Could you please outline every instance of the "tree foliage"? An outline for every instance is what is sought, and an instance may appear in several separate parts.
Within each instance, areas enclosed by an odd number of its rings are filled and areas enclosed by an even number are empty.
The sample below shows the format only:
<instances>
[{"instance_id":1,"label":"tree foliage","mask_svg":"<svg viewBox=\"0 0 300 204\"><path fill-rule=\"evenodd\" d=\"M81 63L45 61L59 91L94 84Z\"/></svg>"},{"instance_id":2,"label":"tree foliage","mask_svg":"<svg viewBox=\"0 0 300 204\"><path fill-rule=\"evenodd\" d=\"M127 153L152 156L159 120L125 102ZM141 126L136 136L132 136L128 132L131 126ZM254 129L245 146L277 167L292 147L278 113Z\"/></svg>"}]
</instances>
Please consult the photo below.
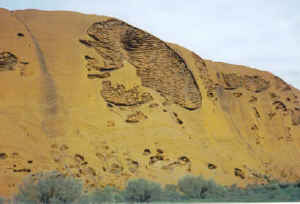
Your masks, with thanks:
<instances>
[{"instance_id":1,"label":"tree foliage","mask_svg":"<svg viewBox=\"0 0 300 204\"><path fill-rule=\"evenodd\" d=\"M115 188L110 186L107 186L103 189L98 189L92 193L90 195L88 199L88 203L104 203L104 202L108 203L123 202L124 200L123 196L121 191Z\"/></svg>"},{"instance_id":2,"label":"tree foliage","mask_svg":"<svg viewBox=\"0 0 300 204\"><path fill-rule=\"evenodd\" d=\"M178 181L177 185L169 184L163 188L157 183L143 179L138 179L130 180L124 190L120 190L113 187L107 186L105 188L96 190L87 194L82 193L82 186L79 181L67 176L61 174L57 172L47 172L31 176L26 178L20 188L16 198L17 203L28 204L80 204L91 203L95 204L104 203L133 202L152 202L156 201L165 202L291 202L300 201L300 182L290 183L285 183L272 180L268 180L268 184L252 184L242 188L235 185L229 186L224 186L217 184L212 180L207 180L200 176L185 176ZM2 204L3 199L0 198L0 204Z\"/></svg>"},{"instance_id":3,"label":"tree foliage","mask_svg":"<svg viewBox=\"0 0 300 204\"><path fill-rule=\"evenodd\" d=\"M124 197L126 201L133 202L146 202L159 201L161 200L162 190L160 184L142 179L135 179L137 180L133 180L129 181L127 186L125 190L124 191Z\"/></svg>"},{"instance_id":4,"label":"tree foliage","mask_svg":"<svg viewBox=\"0 0 300 204\"><path fill-rule=\"evenodd\" d=\"M199 176L198 177L192 176L186 176L179 180L178 185L178 186L180 190L184 194L187 199L199 199L214 198L218 198L218 199L225 196L226 189L222 186L218 185L212 180L205 180L203 177Z\"/></svg>"},{"instance_id":5,"label":"tree foliage","mask_svg":"<svg viewBox=\"0 0 300 204\"><path fill-rule=\"evenodd\" d=\"M30 176L25 179L23 183L19 188L19 192L16 197L17 202L37 204L40 203L46 204L59 203L71 203L80 197L82 193L82 183L72 177L65 176L56 171L52 172L41 173L34 176Z\"/></svg>"},{"instance_id":6,"label":"tree foliage","mask_svg":"<svg viewBox=\"0 0 300 204\"><path fill-rule=\"evenodd\" d=\"M161 195L161 201L178 202L183 200L183 197L181 192L179 192L177 185L171 184L167 184L164 188Z\"/></svg>"}]
</instances>

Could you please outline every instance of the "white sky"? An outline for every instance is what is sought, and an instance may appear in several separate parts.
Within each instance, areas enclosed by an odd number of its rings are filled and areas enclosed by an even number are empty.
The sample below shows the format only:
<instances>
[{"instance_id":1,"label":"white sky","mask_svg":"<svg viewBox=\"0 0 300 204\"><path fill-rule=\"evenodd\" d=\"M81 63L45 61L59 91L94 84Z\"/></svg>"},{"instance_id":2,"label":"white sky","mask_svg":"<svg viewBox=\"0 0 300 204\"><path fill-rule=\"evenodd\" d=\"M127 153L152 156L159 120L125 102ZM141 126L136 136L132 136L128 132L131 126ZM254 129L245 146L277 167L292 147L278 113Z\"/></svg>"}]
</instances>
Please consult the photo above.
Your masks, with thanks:
<instances>
[{"instance_id":1,"label":"white sky","mask_svg":"<svg viewBox=\"0 0 300 204\"><path fill-rule=\"evenodd\" d=\"M272 72L294 86L300 89L300 0L180 0L62 0L0 0L0 7L6 8L12 10L32 8L46 10L69 10L92 14L111 16L116 17L153 34L165 41L172 42L183 46L195 52L204 58L236 64L241 64Z\"/></svg>"}]
</instances>

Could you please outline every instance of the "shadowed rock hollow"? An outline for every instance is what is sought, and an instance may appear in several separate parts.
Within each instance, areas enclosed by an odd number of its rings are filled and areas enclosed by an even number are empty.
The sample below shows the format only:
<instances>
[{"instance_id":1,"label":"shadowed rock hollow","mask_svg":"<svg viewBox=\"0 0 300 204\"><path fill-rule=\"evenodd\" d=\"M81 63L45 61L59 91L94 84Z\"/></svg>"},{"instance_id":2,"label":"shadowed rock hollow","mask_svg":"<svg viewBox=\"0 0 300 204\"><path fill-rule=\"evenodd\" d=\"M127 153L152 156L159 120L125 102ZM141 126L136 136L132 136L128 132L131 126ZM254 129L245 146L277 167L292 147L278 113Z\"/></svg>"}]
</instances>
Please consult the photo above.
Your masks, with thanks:
<instances>
[{"instance_id":1,"label":"shadowed rock hollow","mask_svg":"<svg viewBox=\"0 0 300 204\"><path fill-rule=\"evenodd\" d=\"M156 181L163 184L174 183L181 177L187 174L201 175L206 178L212 178L218 183L228 185L236 184L242 186L252 183L265 183L267 177L287 181L300 180L300 170L300 91L270 73L243 66L235 65L203 59L196 54L175 44L167 43L146 32L113 18L69 12L28 10L22 11L10 11L0 8L0 102L1 137L0 150L0 195L13 195L24 176L47 170L58 170L82 180L89 189L109 184L122 188L128 179L140 177Z\"/></svg>"},{"instance_id":2,"label":"shadowed rock hollow","mask_svg":"<svg viewBox=\"0 0 300 204\"><path fill-rule=\"evenodd\" d=\"M14 67L17 63L17 58L14 54L7 52L1 52L0 55L0 71L14 70L13 69Z\"/></svg>"}]
</instances>

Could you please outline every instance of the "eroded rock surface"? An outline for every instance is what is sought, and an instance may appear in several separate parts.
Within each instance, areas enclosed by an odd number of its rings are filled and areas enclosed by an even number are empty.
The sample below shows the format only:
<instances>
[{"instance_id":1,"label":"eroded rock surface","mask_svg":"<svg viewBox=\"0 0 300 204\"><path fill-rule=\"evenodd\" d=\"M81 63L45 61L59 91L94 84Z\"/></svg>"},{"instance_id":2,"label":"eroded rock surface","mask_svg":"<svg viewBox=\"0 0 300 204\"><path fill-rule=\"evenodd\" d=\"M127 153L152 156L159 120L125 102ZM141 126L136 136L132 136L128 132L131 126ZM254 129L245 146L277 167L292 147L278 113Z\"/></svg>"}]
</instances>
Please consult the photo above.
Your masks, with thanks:
<instances>
[{"instance_id":1,"label":"eroded rock surface","mask_svg":"<svg viewBox=\"0 0 300 204\"><path fill-rule=\"evenodd\" d=\"M247 75L241 76L238 75L234 73L226 74L222 73L222 77L225 85L225 89L233 90L242 87L250 91L258 93L263 91L269 88L270 86L270 82L267 81L261 77L256 75L252 76Z\"/></svg>"},{"instance_id":2,"label":"eroded rock surface","mask_svg":"<svg viewBox=\"0 0 300 204\"><path fill-rule=\"evenodd\" d=\"M1 52L0 55L0 71L6 71L13 70L18 61L17 57L13 54L9 52Z\"/></svg>"},{"instance_id":3,"label":"eroded rock surface","mask_svg":"<svg viewBox=\"0 0 300 204\"><path fill-rule=\"evenodd\" d=\"M128 116L126 120L126 122L131 123L137 123L142 121L148 118L143 112L139 111L136 111L138 112L128 115Z\"/></svg>"},{"instance_id":4,"label":"eroded rock surface","mask_svg":"<svg viewBox=\"0 0 300 204\"><path fill-rule=\"evenodd\" d=\"M191 110L199 108L201 105L201 94L193 74L189 69L183 58L179 55L165 43L152 35L116 19L112 19L102 22L94 23L87 31L88 35L92 37L95 41L89 41L81 40L81 42L90 47L93 47L105 60L105 66L97 69L100 70L112 70L121 68L123 65L123 61L126 60L133 65L136 69L137 74L141 79L143 86L153 89L159 93L168 100L181 106Z\"/></svg>"},{"instance_id":5,"label":"eroded rock surface","mask_svg":"<svg viewBox=\"0 0 300 204\"><path fill-rule=\"evenodd\" d=\"M298 108L296 108L296 109L292 111L292 124L296 126L299 125L300 125L300 109Z\"/></svg>"},{"instance_id":6,"label":"eroded rock surface","mask_svg":"<svg viewBox=\"0 0 300 204\"><path fill-rule=\"evenodd\" d=\"M103 97L107 102L120 106L134 106L147 103L153 100L153 98L150 93L145 92L141 93L137 87L132 88L127 90L124 85L120 84L118 84L115 86L112 85L111 81L104 81L103 80L101 93Z\"/></svg>"},{"instance_id":7,"label":"eroded rock surface","mask_svg":"<svg viewBox=\"0 0 300 204\"><path fill-rule=\"evenodd\" d=\"M91 16L68 12L46 12L33 10L6 12L0 9L1 40L0 81L0 113L2 128L0 132L1 141L0 164L0 195L15 195L18 185L25 176L43 171L56 170L80 179L88 189L102 188L107 185L123 188L128 180L137 177L156 181L163 185L176 182L185 174L200 175L207 179L214 179L218 184L243 186L253 183L265 182L264 175L277 180L294 182L300 179L299 145L300 117L300 91L270 73L243 66L205 60L194 53L175 44L163 42L150 34L129 25L121 21L107 17ZM12 72L6 70L17 70Z\"/></svg>"}]
</instances>

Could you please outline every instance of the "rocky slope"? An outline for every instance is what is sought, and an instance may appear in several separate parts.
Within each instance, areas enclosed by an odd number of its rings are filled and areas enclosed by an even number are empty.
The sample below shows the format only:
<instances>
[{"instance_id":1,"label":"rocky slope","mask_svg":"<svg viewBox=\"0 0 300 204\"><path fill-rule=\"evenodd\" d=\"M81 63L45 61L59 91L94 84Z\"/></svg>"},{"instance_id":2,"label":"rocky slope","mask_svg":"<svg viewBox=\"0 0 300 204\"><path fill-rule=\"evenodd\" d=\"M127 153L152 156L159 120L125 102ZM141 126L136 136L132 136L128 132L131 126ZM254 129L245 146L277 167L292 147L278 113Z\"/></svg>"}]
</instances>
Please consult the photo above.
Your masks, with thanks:
<instances>
[{"instance_id":1,"label":"rocky slope","mask_svg":"<svg viewBox=\"0 0 300 204\"><path fill-rule=\"evenodd\" d=\"M202 175L224 185L267 182L267 177L288 181L298 180L300 176L299 146L300 142L300 92L272 74L246 67L205 60L194 53L177 45L164 42L152 35L117 19L106 17L68 12L40 11L36 10L14 11L0 9L0 102L1 139L0 148L0 195L12 195L24 176L42 171L56 169L82 179L87 187L101 186L109 184L121 187L131 178L141 177L161 182L162 184L175 183L177 179L187 174Z\"/></svg>"}]
</instances>

